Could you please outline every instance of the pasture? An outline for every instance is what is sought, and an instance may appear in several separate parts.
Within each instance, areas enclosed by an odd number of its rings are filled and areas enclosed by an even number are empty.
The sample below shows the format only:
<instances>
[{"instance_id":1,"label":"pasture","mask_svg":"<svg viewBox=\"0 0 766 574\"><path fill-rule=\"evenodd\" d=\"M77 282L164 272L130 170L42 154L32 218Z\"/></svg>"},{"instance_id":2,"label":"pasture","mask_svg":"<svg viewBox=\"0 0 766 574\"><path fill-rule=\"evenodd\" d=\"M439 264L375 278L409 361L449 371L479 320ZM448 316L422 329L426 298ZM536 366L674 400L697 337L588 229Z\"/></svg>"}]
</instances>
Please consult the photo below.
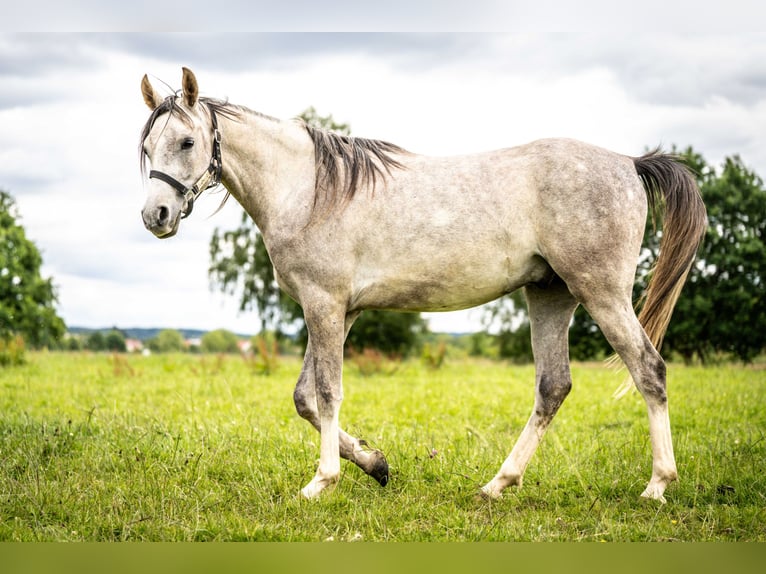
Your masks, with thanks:
<instances>
[{"instance_id":1,"label":"pasture","mask_svg":"<svg viewBox=\"0 0 766 574\"><path fill-rule=\"evenodd\" d=\"M286 356L272 375L258 374L252 364L237 356L159 355L150 357L88 354L32 353L26 366L0 371L0 541L766 541L766 370L755 367L724 366L703 368L669 364L668 377L671 419L680 480L667 490L667 504L638 499L652 466L645 404L635 391L616 401L611 395L626 376L598 364L573 364L573 388L526 472L522 489L509 488L498 502L476 498L477 489L495 473L527 420L533 401L534 368L480 360L450 359L436 371L416 361L385 365L379 372L365 374L351 362L345 362L342 425L388 455L392 479L384 489L355 466L343 461L341 483L315 500L302 500L298 490L313 476L319 454L319 435L295 413L291 398L301 361Z\"/></svg>"}]
</instances>

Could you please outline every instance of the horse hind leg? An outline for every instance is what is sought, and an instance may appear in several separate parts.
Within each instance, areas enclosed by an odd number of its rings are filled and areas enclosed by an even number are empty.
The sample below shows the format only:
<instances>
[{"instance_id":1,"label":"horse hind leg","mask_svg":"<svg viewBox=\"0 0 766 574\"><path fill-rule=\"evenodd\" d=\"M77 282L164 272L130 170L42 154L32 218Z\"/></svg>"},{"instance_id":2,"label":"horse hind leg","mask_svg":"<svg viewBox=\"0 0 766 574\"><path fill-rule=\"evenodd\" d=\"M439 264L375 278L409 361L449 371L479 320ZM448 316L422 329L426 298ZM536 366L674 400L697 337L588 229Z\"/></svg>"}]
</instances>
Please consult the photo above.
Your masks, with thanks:
<instances>
[{"instance_id":1,"label":"horse hind leg","mask_svg":"<svg viewBox=\"0 0 766 574\"><path fill-rule=\"evenodd\" d=\"M577 303L562 281L558 280L544 288L529 284L525 289L528 307L536 374L534 407L532 413L509 455L491 481L481 488L480 494L485 498L498 499L505 488L512 485L521 486L524 472L543 437L546 430L571 388L571 376L569 366L568 335L569 324Z\"/></svg>"},{"instance_id":2,"label":"horse hind leg","mask_svg":"<svg viewBox=\"0 0 766 574\"><path fill-rule=\"evenodd\" d=\"M666 367L663 360L648 338L636 316L628 297L626 301L619 303L620 299L610 299L600 304L590 301L583 304L597 323L607 339L625 364L637 388L643 397L647 405L653 461L651 479L641 496L665 502L664 492L669 484L678 478L672 443L666 388Z\"/></svg>"}]
</instances>

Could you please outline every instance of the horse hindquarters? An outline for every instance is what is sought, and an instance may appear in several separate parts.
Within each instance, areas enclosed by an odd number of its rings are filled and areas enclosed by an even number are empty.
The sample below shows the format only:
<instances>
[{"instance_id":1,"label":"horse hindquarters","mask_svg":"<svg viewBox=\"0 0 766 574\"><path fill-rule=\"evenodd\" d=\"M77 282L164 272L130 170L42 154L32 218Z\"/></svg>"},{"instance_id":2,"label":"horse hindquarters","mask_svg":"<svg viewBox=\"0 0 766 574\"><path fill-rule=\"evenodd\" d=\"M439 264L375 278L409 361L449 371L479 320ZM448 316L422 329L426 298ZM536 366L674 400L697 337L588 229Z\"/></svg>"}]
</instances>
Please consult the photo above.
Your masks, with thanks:
<instances>
[{"instance_id":1,"label":"horse hindquarters","mask_svg":"<svg viewBox=\"0 0 766 574\"><path fill-rule=\"evenodd\" d=\"M570 159L575 153L550 155L544 163L548 168L538 181L546 193L540 195L537 233L541 255L565 284L574 301L584 305L625 364L647 405L653 458L652 476L642 496L662 500L665 489L677 476L670 429L666 389L666 367L657 350L688 270L705 229L705 213L695 182L682 166L667 156L653 154L634 160L592 148L579 148L563 143L589 161L576 164ZM498 474L483 490L486 496L497 497L505 486L521 483L521 477L550 420L568 391L568 364L562 359L569 355L564 336L574 307L566 308L566 297L559 299L557 315L555 297L544 298L544 289L527 288L537 375L535 409L515 447ZM646 219L647 193L653 206L658 205L657 197L661 192L666 211L660 254L648 290L647 303L639 321L633 308L632 287ZM554 368L555 378L551 378L552 364L567 367L566 377Z\"/></svg>"}]
</instances>

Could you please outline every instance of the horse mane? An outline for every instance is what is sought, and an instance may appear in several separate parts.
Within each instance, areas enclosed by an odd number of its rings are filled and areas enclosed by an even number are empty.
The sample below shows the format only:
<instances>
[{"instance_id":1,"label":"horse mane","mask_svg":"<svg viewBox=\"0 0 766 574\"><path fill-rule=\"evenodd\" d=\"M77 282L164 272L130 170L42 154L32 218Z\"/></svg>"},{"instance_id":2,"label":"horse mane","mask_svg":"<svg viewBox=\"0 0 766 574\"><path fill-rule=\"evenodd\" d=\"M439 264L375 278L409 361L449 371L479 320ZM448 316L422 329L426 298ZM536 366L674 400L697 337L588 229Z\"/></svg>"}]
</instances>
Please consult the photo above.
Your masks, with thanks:
<instances>
[{"instance_id":1,"label":"horse mane","mask_svg":"<svg viewBox=\"0 0 766 574\"><path fill-rule=\"evenodd\" d=\"M393 168L403 169L404 165L392 156L396 154L408 154L406 150L389 142L347 136L311 126L303 123L314 145L316 177L314 204L313 209L315 213L321 205L322 211L329 211L336 207L347 203L354 197L360 188L369 188L373 193L379 178L384 180Z\"/></svg>"}]
</instances>

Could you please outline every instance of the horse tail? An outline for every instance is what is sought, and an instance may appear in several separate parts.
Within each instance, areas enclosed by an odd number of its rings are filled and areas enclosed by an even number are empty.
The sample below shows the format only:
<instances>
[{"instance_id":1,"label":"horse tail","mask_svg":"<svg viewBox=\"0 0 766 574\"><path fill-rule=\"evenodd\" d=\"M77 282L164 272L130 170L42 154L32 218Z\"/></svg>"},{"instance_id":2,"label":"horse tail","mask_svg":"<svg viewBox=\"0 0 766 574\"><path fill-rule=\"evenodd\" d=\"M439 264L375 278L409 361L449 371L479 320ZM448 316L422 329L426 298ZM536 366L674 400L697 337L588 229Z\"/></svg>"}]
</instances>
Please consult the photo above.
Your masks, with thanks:
<instances>
[{"instance_id":1,"label":"horse tail","mask_svg":"<svg viewBox=\"0 0 766 574\"><path fill-rule=\"evenodd\" d=\"M664 210L664 216L659 254L650 275L649 283L639 302L641 309L638 318L652 344L659 351L673 311L707 228L707 214L696 180L689 169L679 161L678 157L661 153L656 150L634 159L635 169L646 191L650 210L653 219Z\"/></svg>"}]
</instances>

